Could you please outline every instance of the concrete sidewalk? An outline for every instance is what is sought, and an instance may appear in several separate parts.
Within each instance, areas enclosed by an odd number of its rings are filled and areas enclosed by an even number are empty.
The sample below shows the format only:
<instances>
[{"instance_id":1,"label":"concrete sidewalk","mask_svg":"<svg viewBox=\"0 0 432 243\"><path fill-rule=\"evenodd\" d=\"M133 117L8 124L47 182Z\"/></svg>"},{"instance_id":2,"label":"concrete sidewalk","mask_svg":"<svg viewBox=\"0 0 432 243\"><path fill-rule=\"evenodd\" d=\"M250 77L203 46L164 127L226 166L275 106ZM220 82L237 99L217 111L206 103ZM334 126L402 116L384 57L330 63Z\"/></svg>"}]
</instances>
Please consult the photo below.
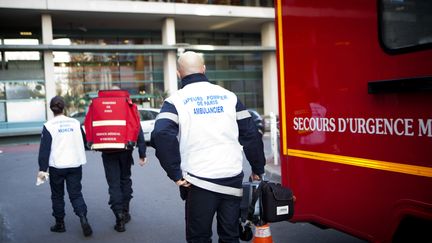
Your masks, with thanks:
<instances>
[{"instance_id":1,"label":"concrete sidewalk","mask_svg":"<svg viewBox=\"0 0 432 243\"><path fill-rule=\"evenodd\" d=\"M266 159L265 174L265 180L267 180L280 183L281 182L281 178L280 161L277 162L276 166L274 162L274 157L271 146L271 140L270 133L265 133L263 137L264 149Z\"/></svg>"}]
</instances>

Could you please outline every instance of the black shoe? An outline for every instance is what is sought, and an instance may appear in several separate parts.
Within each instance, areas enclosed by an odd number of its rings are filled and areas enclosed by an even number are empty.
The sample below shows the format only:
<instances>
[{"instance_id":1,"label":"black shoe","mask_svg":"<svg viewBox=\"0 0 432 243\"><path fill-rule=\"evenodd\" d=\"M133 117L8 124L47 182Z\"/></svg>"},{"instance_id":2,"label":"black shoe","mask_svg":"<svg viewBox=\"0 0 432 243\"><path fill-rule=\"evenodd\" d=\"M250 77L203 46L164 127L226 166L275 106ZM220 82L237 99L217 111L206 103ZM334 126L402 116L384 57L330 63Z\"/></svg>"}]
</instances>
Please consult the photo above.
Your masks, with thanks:
<instances>
[{"instance_id":1,"label":"black shoe","mask_svg":"<svg viewBox=\"0 0 432 243\"><path fill-rule=\"evenodd\" d=\"M91 236L93 232L92 233L92 229L86 217L87 216L80 216L80 220L83 233L84 236L87 237Z\"/></svg>"},{"instance_id":2,"label":"black shoe","mask_svg":"<svg viewBox=\"0 0 432 243\"><path fill-rule=\"evenodd\" d=\"M122 213L115 213L116 219L116 225L114 227L115 230L119 232L124 232L126 230L125 227L125 215Z\"/></svg>"},{"instance_id":3,"label":"black shoe","mask_svg":"<svg viewBox=\"0 0 432 243\"><path fill-rule=\"evenodd\" d=\"M54 225L49 229L53 232L56 232L61 233L66 231L64 221L63 219L56 219L56 221L55 225Z\"/></svg>"},{"instance_id":4,"label":"black shoe","mask_svg":"<svg viewBox=\"0 0 432 243\"><path fill-rule=\"evenodd\" d=\"M130 222L131 218L131 216L129 212L124 212L124 220L125 224L129 222Z\"/></svg>"},{"instance_id":5,"label":"black shoe","mask_svg":"<svg viewBox=\"0 0 432 243\"><path fill-rule=\"evenodd\" d=\"M130 222L131 218L131 216L129 212L129 202L125 204L123 210L124 215L124 219L125 223L126 223Z\"/></svg>"}]
</instances>

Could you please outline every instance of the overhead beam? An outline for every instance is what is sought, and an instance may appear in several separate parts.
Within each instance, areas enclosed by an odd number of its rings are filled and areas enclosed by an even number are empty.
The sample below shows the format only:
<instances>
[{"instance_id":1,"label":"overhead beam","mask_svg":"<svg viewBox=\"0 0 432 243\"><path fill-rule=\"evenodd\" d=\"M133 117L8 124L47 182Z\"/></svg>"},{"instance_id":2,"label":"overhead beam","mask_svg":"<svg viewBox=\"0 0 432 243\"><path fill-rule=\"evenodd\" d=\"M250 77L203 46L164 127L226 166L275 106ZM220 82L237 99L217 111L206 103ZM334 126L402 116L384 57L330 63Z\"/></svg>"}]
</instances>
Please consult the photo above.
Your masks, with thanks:
<instances>
[{"instance_id":1,"label":"overhead beam","mask_svg":"<svg viewBox=\"0 0 432 243\"><path fill-rule=\"evenodd\" d=\"M172 45L56 45L43 44L39 45L0 45L0 51L58 51L81 52L97 52L101 51L104 52L127 51L131 52L152 51L176 51L180 49L195 51L212 52L275 52L275 47L257 46L226 46L204 45L186 45L182 44Z\"/></svg>"}]
</instances>

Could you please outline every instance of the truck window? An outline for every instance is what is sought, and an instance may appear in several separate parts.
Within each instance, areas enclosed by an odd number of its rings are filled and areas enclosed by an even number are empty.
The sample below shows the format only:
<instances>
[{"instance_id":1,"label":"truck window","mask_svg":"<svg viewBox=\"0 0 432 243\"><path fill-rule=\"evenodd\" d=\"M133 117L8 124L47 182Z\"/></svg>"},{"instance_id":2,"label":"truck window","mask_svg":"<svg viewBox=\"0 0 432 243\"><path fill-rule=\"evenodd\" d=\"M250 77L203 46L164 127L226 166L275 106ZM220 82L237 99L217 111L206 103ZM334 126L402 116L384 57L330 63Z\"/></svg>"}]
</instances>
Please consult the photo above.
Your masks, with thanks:
<instances>
[{"instance_id":1,"label":"truck window","mask_svg":"<svg viewBox=\"0 0 432 243\"><path fill-rule=\"evenodd\" d=\"M381 42L386 50L393 52L406 49L430 48L432 41L432 0L381 0L381 4L379 9Z\"/></svg>"}]
</instances>

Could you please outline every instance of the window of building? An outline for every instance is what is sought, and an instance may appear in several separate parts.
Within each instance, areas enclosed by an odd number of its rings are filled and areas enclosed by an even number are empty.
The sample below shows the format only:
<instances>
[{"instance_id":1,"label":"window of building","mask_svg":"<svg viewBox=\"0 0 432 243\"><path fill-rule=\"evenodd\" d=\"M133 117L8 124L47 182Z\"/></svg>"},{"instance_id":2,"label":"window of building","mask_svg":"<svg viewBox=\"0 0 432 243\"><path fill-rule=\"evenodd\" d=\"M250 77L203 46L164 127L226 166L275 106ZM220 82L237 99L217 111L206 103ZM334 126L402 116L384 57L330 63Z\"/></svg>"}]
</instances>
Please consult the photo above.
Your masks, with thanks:
<instances>
[{"instance_id":1,"label":"window of building","mask_svg":"<svg viewBox=\"0 0 432 243\"><path fill-rule=\"evenodd\" d=\"M43 62L41 52L35 51L3 51L1 54L2 67L0 71L0 122L5 122L16 127L27 127L30 125L39 127L46 118L45 94L45 86L43 66ZM38 45L40 40L33 38L8 38L0 41L5 45Z\"/></svg>"},{"instance_id":2,"label":"window of building","mask_svg":"<svg viewBox=\"0 0 432 243\"><path fill-rule=\"evenodd\" d=\"M161 102L160 96L163 92L163 52L132 53L126 52L64 52L53 52L54 58L54 73L57 93L63 96L66 100L68 104L66 113L71 114L75 114L85 112L92 97L96 97L98 90L110 89L115 86L129 91L134 102L140 105L151 107L159 107ZM75 32L68 30L55 30L53 44L58 45L126 45L149 44L161 44L161 31L106 30L90 30L86 32Z\"/></svg>"},{"instance_id":3,"label":"window of building","mask_svg":"<svg viewBox=\"0 0 432 243\"><path fill-rule=\"evenodd\" d=\"M0 122L5 122L6 120L5 104L7 103L4 102L0 102Z\"/></svg>"},{"instance_id":4,"label":"window of building","mask_svg":"<svg viewBox=\"0 0 432 243\"><path fill-rule=\"evenodd\" d=\"M385 48L390 51L395 51L405 49L426 47L432 47L432 1L428 0L382 0L380 12L381 18L381 36L382 42Z\"/></svg>"},{"instance_id":5,"label":"window of building","mask_svg":"<svg viewBox=\"0 0 432 243\"><path fill-rule=\"evenodd\" d=\"M32 60L37 61L41 60L41 56L40 52L36 51L7 51L9 52L5 52L5 60L6 62L11 61L28 61ZM4 39L3 42L6 45L37 45L39 44L39 40L37 39Z\"/></svg>"},{"instance_id":6,"label":"window of building","mask_svg":"<svg viewBox=\"0 0 432 243\"><path fill-rule=\"evenodd\" d=\"M246 46L246 45L259 46L261 45L261 39L260 34L250 33L231 33L209 32L203 32L181 31L176 31L176 42L181 43L205 45L218 45L227 46L231 45Z\"/></svg>"},{"instance_id":7,"label":"window of building","mask_svg":"<svg viewBox=\"0 0 432 243\"><path fill-rule=\"evenodd\" d=\"M35 81L16 80L14 81L1 81L0 88L0 121L15 122L36 122L45 120L45 86L43 80ZM26 111L33 111L31 112L24 112Z\"/></svg>"},{"instance_id":8,"label":"window of building","mask_svg":"<svg viewBox=\"0 0 432 243\"><path fill-rule=\"evenodd\" d=\"M117 30L88 30L84 32L79 30L79 32L75 31L58 29L54 29L54 37L53 44L64 45L94 44L107 45L123 45L146 44L162 44L161 31L153 31Z\"/></svg>"},{"instance_id":9,"label":"window of building","mask_svg":"<svg viewBox=\"0 0 432 243\"><path fill-rule=\"evenodd\" d=\"M163 53L159 52L145 53L74 53L54 52L54 61L55 65L54 72L56 83L57 92L67 100L68 104L68 113L79 112L85 111L89 104L91 98L96 97L99 90L109 89L116 87L123 89L128 90L135 102L141 105L151 107L160 107L158 95L163 92Z\"/></svg>"},{"instance_id":10,"label":"window of building","mask_svg":"<svg viewBox=\"0 0 432 243\"><path fill-rule=\"evenodd\" d=\"M222 53L206 52L204 56L206 65L206 73L210 80L235 93L244 104L249 108L256 110L263 114L262 55L260 53L250 52L234 53L230 52ZM234 33L204 32L177 31L176 38L177 43L182 43L202 45L237 46L261 46L261 40L260 34L248 33Z\"/></svg>"},{"instance_id":11,"label":"window of building","mask_svg":"<svg viewBox=\"0 0 432 243\"><path fill-rule=\"evenodd\" d=\"M211 81L235 93L238 97L248 108L256 110L261 113L263 113L263 96L262 89L263 91L262 76L262 55L258 53L205 53L204 57L206 65L206 74Z\"/></svg>"},{"instance_id":12,"label":"window of building","mask_svg":"<svg viewBox=\"0 0 432 243\"><path fill-rule=\"evenodd\" d=\"M18 81L9 81L4 83L5 87L5 98L8 100L15 100L19 99L21 100L30 99L34 100L35 99L44 99L45 97L45 90L44 81L26 81L20 80Z\"/></svg>"},{"instance_id":13,"label":"window of building","mask_svg":"<svg viewBox=\"0 0 432 243\"><path fill-rule=\"evenodd\" d=\"M36 100L34 101L15 101L6 103L7 115L7 122L19 122L21 123L26 122L42 122L46 120L45 109L46 111L45 104L45 100Z\"/></svg>"},{"instance_id":14,"label":"window of building","mask_svg":"<svg viewBox=\"0 0 432 243\"><path fill-rule=\"evenodd\" d=\"M5 122L6 120L5 100L5 84L1 82L0 83L0 122Z\"/></svg>"},{"instance_id":15,"label":"window of building","mask_svg":"<svg viewBox=\"0 0 432 243\"><path fill-rule=\"evenodd\" d=\"M5 100L5 84L2 82L0 82L0 100Z\"/></svg>"}]
</instances>

